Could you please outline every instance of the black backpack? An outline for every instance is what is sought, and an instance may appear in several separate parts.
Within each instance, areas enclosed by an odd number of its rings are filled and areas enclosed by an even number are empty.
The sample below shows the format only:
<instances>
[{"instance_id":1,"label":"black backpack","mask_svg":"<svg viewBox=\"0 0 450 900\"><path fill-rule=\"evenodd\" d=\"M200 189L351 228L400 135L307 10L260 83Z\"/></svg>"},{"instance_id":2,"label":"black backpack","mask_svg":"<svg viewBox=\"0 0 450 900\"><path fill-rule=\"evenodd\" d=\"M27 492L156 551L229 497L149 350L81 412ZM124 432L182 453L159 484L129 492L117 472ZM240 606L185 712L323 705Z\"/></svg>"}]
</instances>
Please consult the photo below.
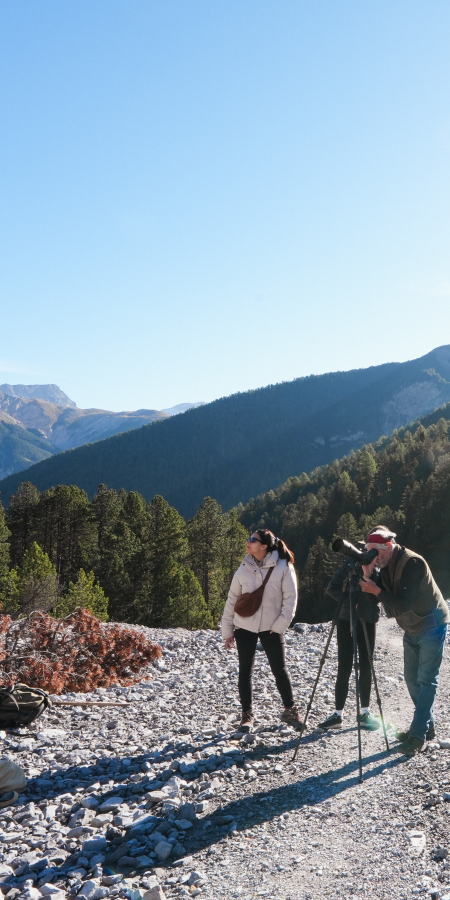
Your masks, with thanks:
<instances>
[{"instance_id":1,"label":"black backpack","mask_svg":"<svg viewBox=\"0 0 450 900\"><path fill-rule=\"evenodd\" d=\"M18 683L7 688L0 687L0 728L10 728L27 726L40 716L46 709L53 706L48 693L38 688L34 688Z\"/></svg>"}]
</instances>

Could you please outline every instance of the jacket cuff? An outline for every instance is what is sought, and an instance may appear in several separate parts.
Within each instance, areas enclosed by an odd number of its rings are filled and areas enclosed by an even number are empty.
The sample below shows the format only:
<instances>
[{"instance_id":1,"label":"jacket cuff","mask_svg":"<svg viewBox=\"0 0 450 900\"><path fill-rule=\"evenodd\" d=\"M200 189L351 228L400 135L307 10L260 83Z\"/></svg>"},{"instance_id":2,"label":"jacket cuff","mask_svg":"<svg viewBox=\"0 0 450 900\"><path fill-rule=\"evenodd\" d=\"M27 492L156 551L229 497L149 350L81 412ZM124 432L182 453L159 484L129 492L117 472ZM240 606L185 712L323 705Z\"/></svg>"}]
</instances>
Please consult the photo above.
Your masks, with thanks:
<instances>
[{"instance_id":1,"label":"jacket cuff","mask_svg":"<svg viewBox=\"0 0 450 900\"><path fill-rule=\"evenodd\" d=\"M231 628L228 626L224 626L224 624L221 628L221 633L224 640L228 638L234 637L234 628L229 629Z\"/></svg>"}]
</instances>

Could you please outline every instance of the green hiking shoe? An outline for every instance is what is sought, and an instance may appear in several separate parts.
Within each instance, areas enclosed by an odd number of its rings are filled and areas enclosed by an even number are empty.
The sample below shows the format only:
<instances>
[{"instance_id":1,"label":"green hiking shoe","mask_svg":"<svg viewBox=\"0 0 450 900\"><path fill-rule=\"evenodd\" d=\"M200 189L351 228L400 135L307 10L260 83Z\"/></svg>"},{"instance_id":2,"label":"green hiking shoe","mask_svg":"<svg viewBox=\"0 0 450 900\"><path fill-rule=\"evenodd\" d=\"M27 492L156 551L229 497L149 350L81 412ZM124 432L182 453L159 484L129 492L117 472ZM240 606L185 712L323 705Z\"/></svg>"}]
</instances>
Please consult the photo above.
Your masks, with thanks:
<instances>
[{"instance_id":1,"label":"green hiking shoe","mask_svg":"<svg viewBox=\"0 0 450 900\"><path fill-rule=\"evenodd\" d=\"M377 719L371 716L369 712L364 713L360 715L358 720L362 728L373 731L378 730L381 726L381 722Z\"/></svg>"},{"instance_id":2,"label":"green hiking shoe","mask_svg":"<svg viewBox=\"0 0 450 900\"><path fill-rule=\"evenodd\" d=\"M318 727L325 730L334 727L338 727L342 726L343 722L343 718L335 713L321 723L320 723Z\"/></svg>"}]
</instances>

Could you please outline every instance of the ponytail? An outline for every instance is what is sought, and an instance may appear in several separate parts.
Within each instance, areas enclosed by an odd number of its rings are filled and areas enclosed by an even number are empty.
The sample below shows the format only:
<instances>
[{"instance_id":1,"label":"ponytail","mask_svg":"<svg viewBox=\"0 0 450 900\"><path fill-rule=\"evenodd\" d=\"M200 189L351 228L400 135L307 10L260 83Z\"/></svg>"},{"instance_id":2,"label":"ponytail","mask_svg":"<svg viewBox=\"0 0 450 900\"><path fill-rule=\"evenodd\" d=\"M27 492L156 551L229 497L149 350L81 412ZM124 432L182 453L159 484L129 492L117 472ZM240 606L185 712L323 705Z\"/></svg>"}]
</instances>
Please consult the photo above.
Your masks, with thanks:
<instances>
[{"instance_id":1,"label":"ponytail","mask_svg":"<svg viewBox=\"0 0 450 900\"><path fill-rule=\"evenodd\" d=\"M294 554L287 546L283 540L277 537L269 529L256 529L256 533L259 535L262 545L267 547L269 552L276 550L278 551L279 557L281 559L287 560L288 564L294 564Z\"/></svg>"},{"instance_id":2,"label":"ponytail","mask_svg":"<svg viewBox=\"0 0 450 900\"><path fill-rule=\"evenodd\" d=\"M280 538L276 538L276 547L278 551L280 559L286 559L290 563L294 564L294 556L293 552L289 549L284 541Z\"/></svg>"}]
</instances>

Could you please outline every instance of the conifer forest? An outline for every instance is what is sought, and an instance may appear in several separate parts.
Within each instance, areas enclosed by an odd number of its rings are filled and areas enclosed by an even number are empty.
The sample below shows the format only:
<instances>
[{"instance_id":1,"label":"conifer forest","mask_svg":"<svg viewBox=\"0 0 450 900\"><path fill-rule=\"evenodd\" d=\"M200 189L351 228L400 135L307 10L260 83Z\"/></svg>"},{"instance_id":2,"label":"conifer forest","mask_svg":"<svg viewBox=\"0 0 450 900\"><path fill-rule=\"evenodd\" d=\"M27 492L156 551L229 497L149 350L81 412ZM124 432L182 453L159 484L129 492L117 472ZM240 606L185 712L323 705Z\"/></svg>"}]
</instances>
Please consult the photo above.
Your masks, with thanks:
<instances>
[{"instance_id":1,"label":"conifer forest","mask_svg":"<svg viewBox=\"0 0 450 900\"><path fill-rule=\"evenodd\" d=\"M62 485L40 492L29 482L22 483L6 509L0 508L0 596L2 611L18 618L33 609L45 609L60 617L81 606L90 610L99 618L158 627L178 626L189 628L213 627L219 621L233 573L244 555L247 535L257 527L268 527L294 550L299 584L299 600L296 621L325 622L333 616L333 603L325 593L326 583L342 560L331 551L331 543L336 536L359 540L376 524L384 524L396 530L399 542L425 556L444 595L450 591L449 553L450 549L450 420L432 414L408 427L318 469L289 478L283 485L225 513L215 499L206 497L194 517L187 521L159 495L147 503L139 493L113 490L101 484L92 500L79 487Z\"/></svg>"}]
</instances>

